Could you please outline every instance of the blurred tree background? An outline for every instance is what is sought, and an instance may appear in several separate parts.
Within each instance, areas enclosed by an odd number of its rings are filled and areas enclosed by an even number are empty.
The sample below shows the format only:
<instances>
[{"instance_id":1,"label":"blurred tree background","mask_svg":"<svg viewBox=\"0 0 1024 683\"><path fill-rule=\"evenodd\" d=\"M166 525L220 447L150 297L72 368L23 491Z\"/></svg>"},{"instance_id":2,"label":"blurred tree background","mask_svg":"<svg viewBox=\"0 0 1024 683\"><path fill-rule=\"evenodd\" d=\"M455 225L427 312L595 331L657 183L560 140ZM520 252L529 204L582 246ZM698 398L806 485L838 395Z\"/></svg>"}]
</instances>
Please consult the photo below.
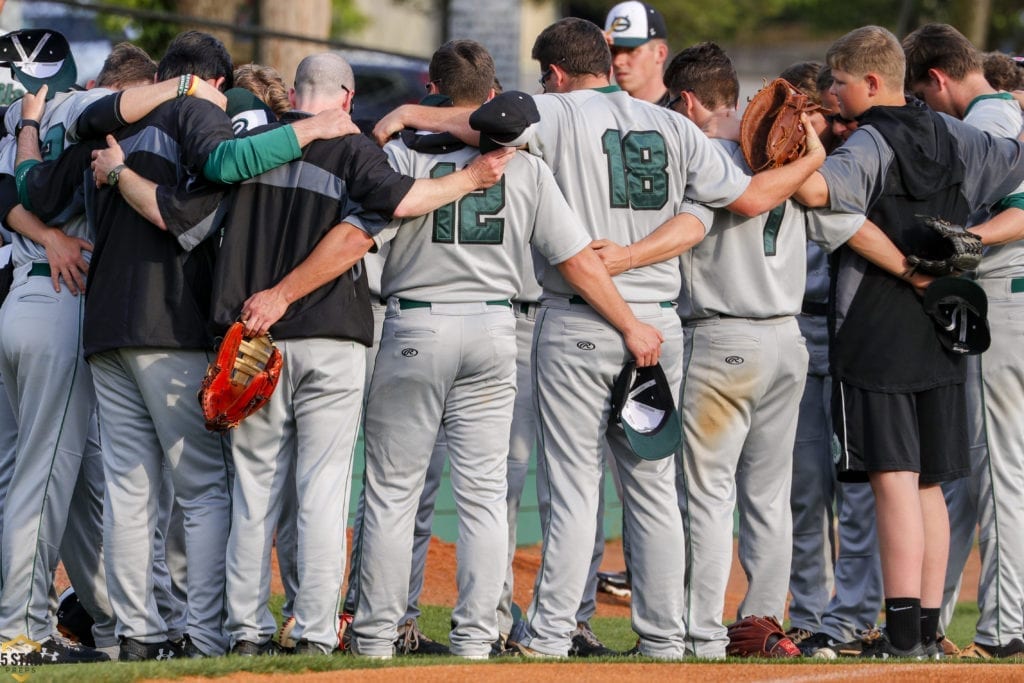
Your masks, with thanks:
<instances>
[{"instance_id":1,"label":"blurred tree background","mask_svg":"<svg viewBox=\"0 0 1024 683\"><path fill-rule=\"evenodd\" d=\"M998 50L1019 54L1024 53L1024 3L1020 0L716 0L648 0L662 12L668 24L673 50L704 40L753 47L829 41L855 27L870 24L883 25L901 37L921 24L933 21L951 23L983 50ZM225 42L238 63L253 61L278 65L282 73L292 73L291 55L312 45L275 38L255 38L230 31L229 26L248 26L323 39L341 40L366 25L370 18L362 13L354 0L101 0L101 4L136 10L153 10L223 22L225 29L195 26L214 33ZM171 37L187 26L173 21L150 18L141 19L100 12L100 25L113 36L127 36L158 59ZM607 12L618 0L564 0L555 2L563 15L581 16L602 25ZM449 0L392 0L429 13L434 12L439 22L446 18ZM396 31L394 45L379 44L377 48L402 51L401 35ZM541 5L551 0L517 0Z\"/></svg>"},{"instance_id":2,"label":"blurred tree background","mask_svg":"<svg viewBox=\"0 0 1024 683\"><path fill-rule=\"evenodd\" d=\"M673 46L679 48L703 40L713 40L726 43L771 44L780 40L829 40L859 26L873 24L885 26L901 37L923 23L942 22L954 25L983 50L999 49L1009 52L1024 52L1024 4L1019 0L720 0L649 0L666 18ZM588 18L602 25L607 12L614 3L607 0L573 0L562 4L564 13Z\"/></svg>"}]
</instances>

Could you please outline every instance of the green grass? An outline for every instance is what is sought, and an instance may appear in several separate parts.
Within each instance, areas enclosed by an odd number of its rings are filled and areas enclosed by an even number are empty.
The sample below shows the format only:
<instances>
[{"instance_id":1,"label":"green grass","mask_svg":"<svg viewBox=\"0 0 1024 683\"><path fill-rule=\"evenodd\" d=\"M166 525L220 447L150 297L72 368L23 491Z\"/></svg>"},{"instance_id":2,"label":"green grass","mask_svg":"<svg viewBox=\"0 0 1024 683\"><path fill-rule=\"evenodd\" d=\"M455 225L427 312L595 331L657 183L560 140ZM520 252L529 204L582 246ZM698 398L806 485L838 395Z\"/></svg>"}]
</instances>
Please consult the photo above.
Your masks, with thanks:
<instances>
[{"instance_id":1,"label":"green grass","mask_svg":"<svg viewBox=\"0 0 1024 683\"><path fill-rule=\"evenodd\" d=\"M287 657L252 658L226 657L213 659L169 662L120 663L56 666L17 671L0 668L0 680L9 680L5 674L30 672L29 683L95 681L117 683L156 678L169 679L187 676L219 677L239 672L268 673L296 673L422 665L425 660L412 657L399 657L387 662L360 659L346 656L291 656ZM598 617L592 620L592 629L608 647L618 650L627 650L635 645L636 637L631 628L629 619L624 617ZM964 646L972 640L978 611L974 604L960 604L957 609L948 634L958 645ZM431 638L447 644L451 612L450 608L426 606L419 626ZM431 658L431 664L480 664L455 657ZM490 663L492 665L529 665L531 660L512 658ZM278 616L282 598L276 595L272 600L272 608ZM604 658L596 661L614 662L623 660ZM821 664L821 660L802 660L806 663ZM791 660L790 663L799 665L801 660Z\"/></svg>"}]
</instances>

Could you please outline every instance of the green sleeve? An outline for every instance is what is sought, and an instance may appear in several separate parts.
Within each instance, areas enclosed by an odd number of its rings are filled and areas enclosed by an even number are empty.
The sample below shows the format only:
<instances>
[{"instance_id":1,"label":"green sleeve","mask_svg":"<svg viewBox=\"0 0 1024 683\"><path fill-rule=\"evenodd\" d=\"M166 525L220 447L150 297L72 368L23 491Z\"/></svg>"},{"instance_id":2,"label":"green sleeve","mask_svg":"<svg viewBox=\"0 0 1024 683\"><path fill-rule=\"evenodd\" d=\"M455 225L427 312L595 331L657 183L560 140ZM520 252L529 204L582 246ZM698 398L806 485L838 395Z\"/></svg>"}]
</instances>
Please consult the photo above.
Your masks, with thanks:
<instances>
[{"instance_id":1,"label":"green sleeve","mask_svg":"<svg viewBox=\"0 0 1024 683\"><path fill-rule=\"evenodd\" d=\"M300 157L302 152L295 134L290 125L284 125L262 133L243 138L227 140L220 143L208 156L204 166L204 176L214 182L225 184L237 183L254 177Z\"/></svg>"},{"instance_id":2,"label":"green sleeve","mask_svg":"<svg viewBox=\"0 0 1024 683\"><path fill-rule=\"evenodd\" d=\"M1010 208L1016 208L1024 210L1024 193L1018 193L1009 195L998 202L996 204L993 208L993 213L997 213Z\"/></svg>"},{"instance_id":3,"label":"green sleeve","mask_svg":"<svg viewBox=\"0 0 1024 683\"><path fill-rule=\"evenodd\" d=\"M15 179L19 200L23 207L29 211L33 210L27 188L25 178L30 170L35 166L41 163L39 160L30 159L22 162L18 165L15 171Z\"/></svg>"}]
</instances>

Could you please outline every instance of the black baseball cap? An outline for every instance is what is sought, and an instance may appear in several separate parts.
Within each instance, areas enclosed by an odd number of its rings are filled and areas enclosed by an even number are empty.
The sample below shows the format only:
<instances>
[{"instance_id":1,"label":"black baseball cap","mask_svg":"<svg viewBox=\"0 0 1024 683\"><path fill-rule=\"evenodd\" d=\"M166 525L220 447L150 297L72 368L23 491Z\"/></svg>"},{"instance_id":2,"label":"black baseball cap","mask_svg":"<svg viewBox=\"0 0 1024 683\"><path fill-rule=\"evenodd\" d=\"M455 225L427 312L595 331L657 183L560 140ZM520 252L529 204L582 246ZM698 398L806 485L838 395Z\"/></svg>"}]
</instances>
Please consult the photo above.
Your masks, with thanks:
<instances>
[{"instance_id":1,"label":"black baseball cap","mask_svg":"<svg viewBox=\"0 0 1024 683\"><path fill-rule=\"evenodd\" d=\"M681 444L681 427L679 415L666 377L660 363L647 367L637 367L634 359L630 360L624 366L613 387L611 402L611 422L620 424L625 433L631 448L638 457L647 460L658 460L669 456L677 451Z\"/></svg>"},{"instance_id":2,"label":"black baseball cap","mask_svg":"<svg viewBox=\"0 0 1024 683\"><path fill-rule=\"evenodd\" d=\"M989 348L991 340L987 319L987 297L983 289L974 281L961 277L943 277L932 282L926 289L923 296L923 303L925 310L932 318L939 329L939 338L944 347L955 353L970 355L980 354Z\"/></svg>"},{"instance_id":3,"label":"black baseball cap","mask_svg":"<svg viewBox=\"0 0 1024 683\"><path fill-rule=\"evenodd\" d=\"M487 151L506 146L517 146L523 142L524 135L531 126L540 121L540 115L532 96L523 92L514 90L505 92L493 98L474 111L469 120L470 126L481 133L480 150Z\"/></svg>"},{"instance_id":4,"label":"black baseball cap","mask_svg":"<svg viewBox=\"0 0 1024 683\"><path fill-rule=\"evenodd\" d=\"M77 69L66 38L58 32L48 29L22 29L0 36L0 63L11 68L12 76L22 84L28 92L35 94L43 84L48 85L47 100L51 99L56 93L71 89L75 84L77 77Z\"/></svg>"}]
</instances>

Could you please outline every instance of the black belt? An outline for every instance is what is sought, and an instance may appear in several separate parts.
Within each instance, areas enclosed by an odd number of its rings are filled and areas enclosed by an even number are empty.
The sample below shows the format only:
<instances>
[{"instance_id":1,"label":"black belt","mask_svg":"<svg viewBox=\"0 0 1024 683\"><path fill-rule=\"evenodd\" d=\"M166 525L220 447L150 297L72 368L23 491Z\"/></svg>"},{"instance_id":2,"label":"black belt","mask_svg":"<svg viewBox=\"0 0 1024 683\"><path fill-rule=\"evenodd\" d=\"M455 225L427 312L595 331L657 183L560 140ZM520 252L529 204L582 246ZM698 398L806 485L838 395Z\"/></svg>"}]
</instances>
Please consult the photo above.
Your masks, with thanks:
<instances>
[{"instance_id":1,"label":"black belt","mask_svg":"<svg viewBox=\"0 0 1024 683\"><path fill-rule=\"evenodd\" d=\"M28 273L29 276L38 276L51 277L51 269L49 264L44 262L33 262Z\"/></svg>"},{"instance_id":2,"label":"black belt","mask_svg":"<svg viewBox=\"0 0 1024 683\"><path fill-rule=\"evenodd\" d=\"M404 299L399 299L398 301L400 310L403 310L419 308L427 308L431 307L432 303L428 302ZM503 299L483 302L487 305L494 305L498 306L511 307L510 301Z\"/></svg>"},{"instance_id":3,"label":"black belt","mask_svg":"<svg viewBox=\"0 0 1024 683\"><path fill-rule=\"evenodd\" d=\"M589 305L589 303L582 297L578 295L574 295L570 297L569 302L570 304L574 304ZM658 302L658 305L663 308L672 308L674 304L670 301L665 302Z\"/></svg>"},{"instance_id":4,"label":"black belt","mask_svg":"<svg viewBox=\"0 0 1024 683\"><path fill-rule=\"evenodd\" d=\"M823 316L827 315L828 309L827 303L804 300L802 304L802 312L804 315L819 316Z\"/></svg>"}]
</instances>

